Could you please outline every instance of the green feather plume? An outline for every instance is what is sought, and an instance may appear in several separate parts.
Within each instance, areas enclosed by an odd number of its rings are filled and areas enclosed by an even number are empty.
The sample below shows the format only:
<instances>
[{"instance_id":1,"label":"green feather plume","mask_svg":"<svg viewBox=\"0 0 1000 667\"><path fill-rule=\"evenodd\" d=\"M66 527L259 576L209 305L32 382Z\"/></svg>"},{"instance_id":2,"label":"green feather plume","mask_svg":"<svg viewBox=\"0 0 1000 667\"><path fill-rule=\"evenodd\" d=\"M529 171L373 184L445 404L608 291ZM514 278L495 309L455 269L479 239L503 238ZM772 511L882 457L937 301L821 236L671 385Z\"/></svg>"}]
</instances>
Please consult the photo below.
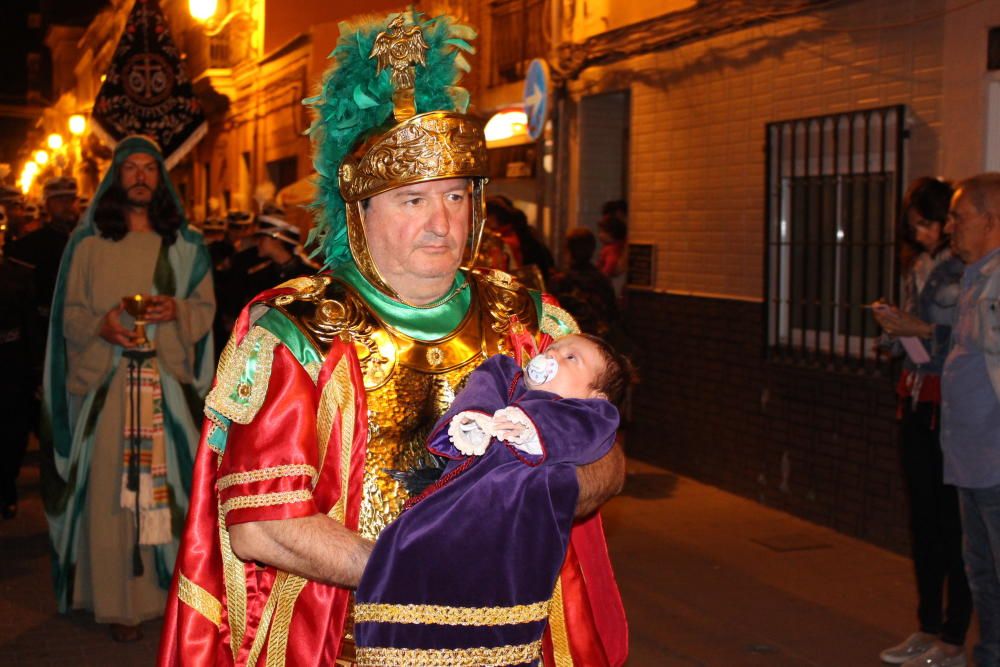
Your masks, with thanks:
<instances>
[{"instance_id":1,"label":"green feather plume","mask_svg":"<svg viewBox=\"0 0 1000 667\"><path fill-rule=\"evenodd\" d=\"M343 263L352 261L347 236L345 205L339 190L338 172L340 164L362 134L385 123L392 116L394 88L387 68L376 76L377 60L369 58L375 39L398 14L385 17L367 17L358 21L341 23L339 41L330 56L335 62L325 76L320 94L302 101L314 109L315 119L307 132L313 143L313 162L317 175L317 196L312 205L316 222L307 242L317 246L316 254L323 254L325 266L334 268ZM471 27L455 23L451 17L441 16L425 20L420 12L411 12L412 24L419 26L429 47L426 56L426 66L416 66L415 103L417 113L443 110L465 113L469 103L469 92L457 86L463 71L468 71L468 64L461 52L475 53L470 43L477 35Z\"/></svg>"}]
</instances>

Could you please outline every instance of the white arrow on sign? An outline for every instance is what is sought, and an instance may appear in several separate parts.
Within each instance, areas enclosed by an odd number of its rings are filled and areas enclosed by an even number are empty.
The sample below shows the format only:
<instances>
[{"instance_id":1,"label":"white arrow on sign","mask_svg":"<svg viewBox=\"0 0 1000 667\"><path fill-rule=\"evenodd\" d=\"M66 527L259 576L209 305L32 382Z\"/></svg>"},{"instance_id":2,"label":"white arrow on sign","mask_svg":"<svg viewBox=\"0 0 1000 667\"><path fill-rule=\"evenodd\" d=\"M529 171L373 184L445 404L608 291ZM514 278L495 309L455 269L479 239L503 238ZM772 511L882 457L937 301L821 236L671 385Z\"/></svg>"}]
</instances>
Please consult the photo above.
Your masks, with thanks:
<instances>
[{"instance_id":1,"label":"white arrow on sign","mask_svg":"<svg viewBox=\"0 0 1000 667\"><path fill-rule=\"evenodd\" d=\"M527 106L533 109L537 107L544 99L543 95L536 83L532 88L531 93L524 99Z\"/></svg>"}]
</instances>

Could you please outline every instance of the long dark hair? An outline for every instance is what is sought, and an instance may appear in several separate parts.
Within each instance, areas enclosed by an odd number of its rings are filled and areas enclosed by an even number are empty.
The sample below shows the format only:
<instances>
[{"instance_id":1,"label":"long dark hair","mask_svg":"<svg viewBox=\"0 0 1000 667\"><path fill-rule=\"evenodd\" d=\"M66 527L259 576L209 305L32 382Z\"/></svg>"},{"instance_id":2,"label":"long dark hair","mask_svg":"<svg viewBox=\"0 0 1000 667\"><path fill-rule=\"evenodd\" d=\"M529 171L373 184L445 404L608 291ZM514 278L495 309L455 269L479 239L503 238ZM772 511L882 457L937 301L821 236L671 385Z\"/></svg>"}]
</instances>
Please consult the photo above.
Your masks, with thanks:
<instances>
[{"instance_id":1,"label":"long dark hair","mask_svg":"<svg viewBox=\"0 0 1000 667\"><path fill-rule=\"evenodd\" d=\"M908 214L912 209L925 220L938 223L942 226L938 247L927 250L934 256L939 250L947 247L950 236L944 232L953 190L952 185L943 180L930 177L922 177L911 182L902 202L899 224L899 240L901 244L900 251L908 244L919 254L920 250L908 222Z\"/></svg>"},{"instance_id":2,"label":"long dark hair","mask_svg":"<svg viewBox=\"0 0 1000 667\"><path fill-rule=\"evenodd\" d=\"M96 204L94 212L94 223L102 237L115 241L121 240L129 230L125 215L128 205L126 190L115 180ZM150 223L156 233L160 235L165 245L170 246L175 242L183 220L181 213L164 180L166 178L161 169L160 178L148 208Z\"/></svg>"}]
</instances>

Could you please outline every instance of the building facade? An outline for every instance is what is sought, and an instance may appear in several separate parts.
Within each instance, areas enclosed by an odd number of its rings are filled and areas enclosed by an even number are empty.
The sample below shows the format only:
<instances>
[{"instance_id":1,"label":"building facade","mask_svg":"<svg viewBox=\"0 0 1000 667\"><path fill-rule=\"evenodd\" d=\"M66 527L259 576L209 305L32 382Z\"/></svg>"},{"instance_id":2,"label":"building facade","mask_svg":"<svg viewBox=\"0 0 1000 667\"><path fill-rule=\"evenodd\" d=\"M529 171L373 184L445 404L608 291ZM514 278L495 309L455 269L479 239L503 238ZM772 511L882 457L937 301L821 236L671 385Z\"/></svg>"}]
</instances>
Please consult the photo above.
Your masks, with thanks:
<instances>
[{"instance_id":1,"label":"building facade","mask_svg":"<svg viewBox=\"0 0 1000 667\"><path fill-rule=\"evenodd\" d=\"M907 527L895 429L894 363L873 351L877 329L863 305L880 297L895 298L898 282L895 227L900 197L910 179L928 175L957 179L1000 166L1000 72L989 68L1000 18L999 5L931 0L817 3L807 2L727 3L700 0L661 14L611 2L562 2L564 40L557 55L566 74L565 115L567 185L561 224L593 224L601 200L627 197L634 288L627 291L628 322L643 377L632 404L629 453L884 546L905 549Z\"/></svg>"}]
</instances>

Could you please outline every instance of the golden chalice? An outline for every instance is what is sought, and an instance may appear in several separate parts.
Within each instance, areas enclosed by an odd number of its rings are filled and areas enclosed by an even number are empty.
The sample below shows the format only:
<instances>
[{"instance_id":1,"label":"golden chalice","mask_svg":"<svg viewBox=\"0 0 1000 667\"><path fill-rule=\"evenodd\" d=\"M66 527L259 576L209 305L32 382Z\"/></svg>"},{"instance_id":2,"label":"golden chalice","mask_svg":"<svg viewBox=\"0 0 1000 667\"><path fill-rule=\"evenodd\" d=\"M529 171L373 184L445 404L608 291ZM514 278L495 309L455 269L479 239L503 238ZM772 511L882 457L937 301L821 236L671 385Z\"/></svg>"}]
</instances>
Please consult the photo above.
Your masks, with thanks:
<instances>
[{"instance_id":1,"label":"golden chalice","mask_svg":"<svg viewBox=\"0 0 1000 667\"><path fill-rule=\"evenodd\" d=\"M136 344L138 348L149 349L152 347L150 342L146 335L145 329L145 325L149 321L146 319L148 310L152 306L152 302L150 298L141 294L135 294L135 295L122 298L122 308L135 319L135 330L137 337Z\"/></svg>"}]
</instances>

